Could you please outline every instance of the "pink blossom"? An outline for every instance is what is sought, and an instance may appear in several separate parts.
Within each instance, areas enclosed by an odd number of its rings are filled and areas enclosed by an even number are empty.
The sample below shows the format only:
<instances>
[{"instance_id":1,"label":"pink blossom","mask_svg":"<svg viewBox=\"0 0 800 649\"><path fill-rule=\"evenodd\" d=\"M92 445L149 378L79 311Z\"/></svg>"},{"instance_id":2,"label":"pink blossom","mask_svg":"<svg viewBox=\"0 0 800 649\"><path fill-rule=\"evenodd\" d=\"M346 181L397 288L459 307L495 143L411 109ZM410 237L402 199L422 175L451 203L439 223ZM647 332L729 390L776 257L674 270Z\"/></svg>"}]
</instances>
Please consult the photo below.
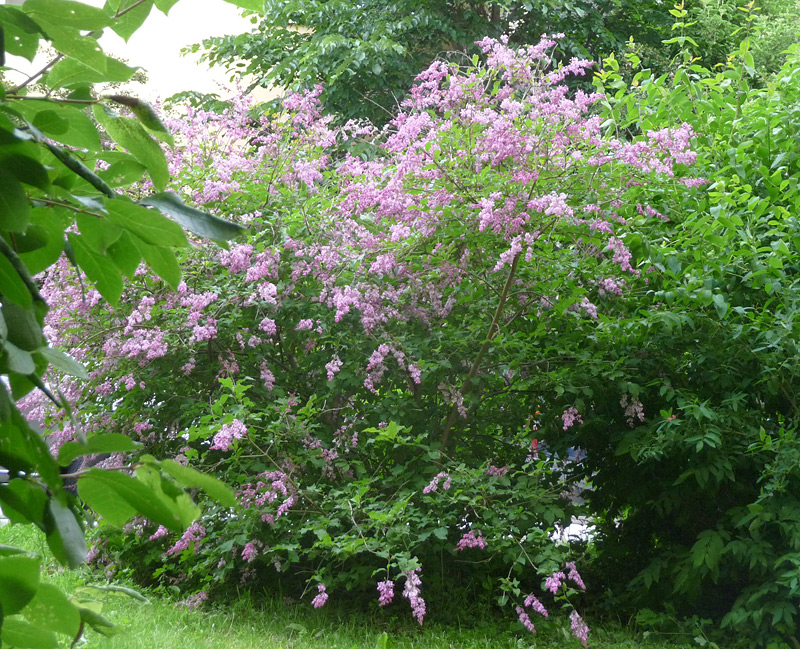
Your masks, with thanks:
<instances>
[{"instance_id":1,"label":"pink blossom","mask_svg":"<svg viewBox=\"0 0 800 649\"><path fill-rule=\"evenodd\" d=\"M441 487L445 490L449 490L451 483L450 475L446 472L441 472L435 476L427 486L423 488L423 494L428 494L432 492L436 492L438 489L440 481L443 479L445 480Z\"/></svg>"},{"instance_id":2,"label":"pink blossom","mask_svg":"<svg viewBox=\"0 0 800 649\"><path fill-rule=\"evenodd\" d=\"M418 575L419 569L412 569L405 573L406 579L403 592L404 597L409 600L412 610L412 614L417 620L420 625L422 625L426 610L426 603L420 595L420 591L421 581Z\"/></svg>"},{"instance_id":3,"label":"pink blossom","mask_svg":"<svg viewBox=\"0 0 800 649\"><path fill-rule=\"evenodd\" d=\"M189 548L192 543L194 543L194 551L196 554L198 546L206 535L206 529L195 521L184 533L178 541L171 548L166 551L166 556L171 556L179 553Z\"/></svg>"},{"instance_id":4,"label":"pink blossom","mask_svg":"<svg viewBox=\"0 0 800 649\"><path fill-rule=\"evenodd\" d=\"M469 548L485 549L488 545L480 530L470 530L469 532L465 533L459 541L456 547L456 551L460 551Z\"/></svg>"},{"instance_id":5,"label":"pink blossom","mask_svg":"<svg viewBox=\"0 0 800 649\"><path fill-rule=\"evenodd\" d=\"M551 593L556 594L561 587L562 581L566 579L566 575L562 572L558 571L558 572L553 573L553 575L547 578L545 582L545 589L550 591Z\"/></svg>"},{"instance_id":6,"label":"pink blossom","mask_svg":"<svg viewBox=\"0 0 800 649\"><path fill-rule=\"evenodd\" d=\"M569 571L567 578L584 590L587 589L580 575L577 570L574 562L568 562L565 564Z\"/></svg>"},{"instance_id":7,"label":"pink blossom","mask_svg":"<svg viewBox=\"0 0 800 649\"><path fill-rule=\"evenodd\" d=\"M248 542L243 549L241 555L242 559L249 563L251 563L255 560L258 555L258 551L253 542Z\"/></svg>"},{"instance_id":8,"label":"pink blossom","mask_svg":"<svg viewBox=\"0 0 800 649\"><path fill-rule=\"evenodd\" d=\"M156 531L149 538L150 541L154 541L167 535L168 533L168 529L161 524Z\"/></svg>"},{"instance_id":9,"label":"pink blossom","mask_svg":"<svg viewBox=\"0 0 800 649\"><path fill-rule=\"evenodd\" d=\"M394 582L390 580L378 582L377 589L379 592L379 606L385 606L392 602L394 595Z\"/></svg>"},{"instance_id":10,"label":"pink blossom","mask_svg":"<svg viewBox=\"0 0 800 649\"><path fill-rule=\"evenodd\" d=\"M533 633L537 633L534 626L528 615L525 611L523 607L517 606L516 609L520 622L530 631Z\"/></svg>"},{"instance_id":11,"label":"pink blossom","mask_svg":"<svg viewBox=\"0 0 800 649\"><path fill-rule=\"evenodd\" d=\"M327 372L328 381L332 381L337 373L339 372L342 366L342 362L339 358L338 355L334 355L333 359L328 363L326 364L325 368Z\"/></svg>"},{"instance_id":12,"label":"pink blossom","mask_svg":"<svg viewBox=\"0 0 800 649\"><path fill-rule=\"evenodd\" d=\"M584 423L578 411L575 407L570 407L562 413L563 426L563 430L567 430L571 427L577 423Z\"/></svg>"},{"instance_id":13,"label":"pink blossom","mask_svg":"<svg viewBox=\"0 0 800 649\"><path fill-rule=\"evenodd\" d=\"M241 421L235 418L231 424L225 424L220 428L219 432L214 435L211 449L226 451L230 449L234 440L240 440L248 434L247 429Z\"/></svg>"},{"instance_id":14,"label":"pink blossom","mask_svg":"<svg viewBox=\"0 0 800 649\"><path fill-rule=\"evenodd\" d=\"M584 647L588 647L588 634L590 630L589 628L577 612L573 610L570 615L571 627L573 634L581 643Z\"/></svg>"},{"instance_id":15,"label":"pink blossom","mask_svg":"<svg viewBox=\"0 0 800 649\"><path fill-rule=\"evenodd\" d=\"M320 583L318 586L318 593L313 600L312 604L314 608L320 608L324 606L327 601L329 596L326 591L326 587Z\"/></svg>"},{"instance_id":16,"label":"pink blossom","mask_svg":"<svg viewBox=\"0 0 800 649\"><path fill-rule=\"evenodd\" d=\"M549 616L548 612L538 599L532 594L525 598L524 605L527 608L532 608L536 612L543 616L543 617L548 618Z\"/></svg>"}]
</instances>

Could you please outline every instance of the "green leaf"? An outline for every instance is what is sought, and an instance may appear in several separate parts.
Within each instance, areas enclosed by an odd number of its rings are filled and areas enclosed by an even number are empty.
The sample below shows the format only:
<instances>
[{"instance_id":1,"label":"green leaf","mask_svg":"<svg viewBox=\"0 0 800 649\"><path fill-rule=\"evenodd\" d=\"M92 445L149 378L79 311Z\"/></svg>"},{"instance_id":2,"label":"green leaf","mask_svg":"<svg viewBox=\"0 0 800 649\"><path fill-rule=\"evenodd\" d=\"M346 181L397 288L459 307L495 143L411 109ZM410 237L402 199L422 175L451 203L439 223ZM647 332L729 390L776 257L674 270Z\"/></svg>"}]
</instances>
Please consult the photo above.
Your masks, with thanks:
<instances>
[{"instance_id":1,"label":"green leaf","mask_svg":"<svg viewBox=\"0 0 800 649\"><path fill-rule=\"evenodd\" d=\"M45 520L45 528L48 545L53 554L58 561L72 568L76 568L86 561L87 548L83 531L71 510L52 497L48 503Z\"/></svg>"},{"instance_id":2,"label":"green leaf","mask_svg":"<svg viewBox=\"0 0 800 649\"><path fill-rule=\"evenodd\" d=\"M98 152L101 148L100 138L95 125L91 119L83 110L67 104L43 100L28 100L15 102L14 110L21 115L46 135L52 139L72 147ZM65 131L63 127L65 123L67 127Z\"/></svg>"},{"instance_id":3,"label":"green leaf","mask_svg":"<svg viewBox=\"0 0 800 649\"><path fill-rule=\"evenodd\" d=\"M118 115L104 106L95 106L93 111L96 118L106 130L116 143L128 151L135 159L146 167L157 190L162 190L170 178L167 162L163 152L157 142L151 138L142 126L136 120Z\"/></svg>"},{"instance_id":4,"label":"green leaf","mask_svg":"<svg viewBox=\"0 0 800 649\"><path fill-rule=\"evenodd\" d=\"M18 247L19 257L33 276L44 270L57 261L63 251L65 242L64 231L71 222L70 218L66 223L62 216L64 208L34 208L31 212L31 224L28 231L35 229L44 240L43 245L23 252Z\"/></svg>"},{"instance_id":5,"label":"green leaf","mask_svg":"<svg viewBox=\"0 0 800 649\"><path fill-rule=\"evenodd\" d=\"M20 349L8 341L3 341L2 346L7 355L5 367L5 372L14 372L18 374L25 375L33 374L36 370L33 358L31 353Z\"/></svg>"},{"instance_id":6,"label":"green leaf","mask_svg":"<svg viewBox=\"0 0 800 649\"><path fill-rule=\"evenodd\" d=\"M157 275L166 282L175 290L180 282L181 274L180 265L173 252L169 249L158 246L149 245L134 235L130 236L136 248L141 254L152 270Z\"/></svg>"},{"instance_id":7,"label":"green leaf","mask_svg":"<svg viewBox=\"0 0 800 649\"><path fill-rule=\"evenodd\" d=\"M729 305L726 301L723 295L715 294L712 299L714 307L716 311L719 318L722 319L728 311Z\"/></svg>"},{"instance_id":8,"label":"green leaf","mask_svg":"<svg viewBox=\"0 0 800 649\"><path fill-rule=\"evenodd\" d=\"M127 160L118 160L111 163L107 169L99 171L98 175L102 178L112 187L126 186L139 181L143 176L147 169L129 155Z\"/></svg>"},{"instance_id":9,"label":"green leaf","mask_svg":"<svg viewBox=\"0 0 800 649\"><path fill-rule=\"evenodd\" d=\"M91 436L84 445L78 442L68 442L61 446L58 455L58 461L61 466L67 466L78 456L105 453L127 453L135 450L141 446L126 435L119 433L105 433Z\"/></svg>"},{"instance_id":10,"label":"green leaf","mask_svg":"<svg viewBox=\"0 0 800 649\"><path fill-rule=\"evenodd\" d=\"M117 200L106 203L109 214L107 220L123 228L146 243L156 247L179 246L187 246L188 242L182 228L178 224L164 216L161 212L124 200Z\"/></svg>"},{"instance_id":11,"label":"green leaf","mask_svg":"<svg viewBox=\"0 0 800 649\"><path fill-rule=\"evenodd\" d=\"M163 470L174 478L181 485L188 488L199 488L206 492L209 496L223 505L229 507L235 507L237 503L233 493L229 487L220 481L210 476L200 472L192 468L182 465L172 460L164 460L159 463Z\"/></svg>"},{"instance_id":12,"label":"green leaf","mask_svg":"<svg viewBox=\"0 0 800 649\"><path fill-rule=\"evenodd\" d=\"M109 247L115 243L122 236L123 229L117 225L109 218L101 218L97 216L86 214L77 214L76 219L81 236L86 243L91 246L94 251L100 254L105 255ZM117 201L109 201L109 203L114 203Z\"/></svg>"},{"instance_id":13,"label":"green leaf","mask_svg":"<svg viewBox=\"0 0 800 649\"><path fill-rule=\"evenodd\" d=\"M25 283L19 275L9 259L4 255L0 253L0 294L5 300L9 300L24 306L29 306L32 302L32 297Z\"/></svg>"},{"instance_id":14,"label":"green leaf","mask_svg":"<svg viewBox=\"0 0 800 649\"><path fill-rule=\"evenodd\" d=\"M171 134L164 125L156 112L149 103L135 97L120 95L110 95L105 98L125 106L131 110L143 126L153 133L158 138L174 147L174 141Z\"/></svg>"},{"instance_id":15,"label":"green leaf","mask_svg":"<svg viewBox=\"0 0 800 649\"><path fill-rule=\"evenodd\" d=\"M44 83L49 87L54 89L71 87L83 84L106 82L126 82L132 77L137 68L133 68L111 58L106 59L106 73L101 73L72 58L65 58L57 63L46 76Z\"/></svg>"},{"instance_id":16,"label":"green leaf","mask_svg":"<svg viewBox=\"0 0 800 649\"><path fill-rule=\"evenodd\" d=\"M260 13L263 13L264 7L264 0L225 0L229 3L241 8Z\"/></svg>"},{"instance_id":17,"label":"green leaf","mask_svg":"<svg viewBox=\"0 0 800 649\"><path fill-rule=\"evenodd\" d=\"M33 61L38 50L41 33L39 25L24 13L15 7L5 5L0 7L0 23L5 33L5 52Z\"/></svg>"},{"instance_id":18,"label":"green leaf","mask_svg":"<svg viewBox=\"0 0 800 649\"><path fill-rule=\"evenodd\" d=\"M0 230L15 232L23 232L28 225L30 213L30 204L24 189L9 167L9 163L6 159L0 162Z\"/></svg>"},{"instance_id":19,"label":"green leaf","mask_svg":"<svg viewBox=\"0 0 800 649\"><path fill-rule=\"evenodd\" d=\"M96 37L82 34L80 30L72 27L65 27L59 24L47 23L39 19L40 23L46 31L55 49L60 53L70 58L81 63L91 70L102 75L106 75L109 58L98 44Z\"/></svg>"},{"instance_id":20,"label":"green leaf","mask_svg":"<svg viewBox=\"0 0 800 649\"><path fill-rule=\"evenodd\" d=\"M38 22L45 22L49 23L56 22L61 25L89 31L104 29L109 23L109 16L104 10L73 0L26 0L21 9L29 16Z\"/></svg>"},{"instance_id":21,"label":"green leaf","mask_svg":"<svg viewBox=\"0 0 800 649\"><path fill-rule=\"evenodd\" d=\"M126 276L132 277L139 266L142 256L138 249L133 242L133 236L124 231L119 240L110 247L107 254L118 269Z\"/></svg>"},{"instance_id":22,"label":"green leaf","mask_svg":"<svg viewBox=\"0 0 800 649\"><path fill-rule=\"evenodd\" d=\"M183 529L178 516L157 492L139 480L118 472L104 471L93 468L87 475L80 477L78 485L79 493L85 502L113 524L112 519L118 521L132 509L148 518L155 523L177 532ZM104 493L102 497L98 498L98 485Z\"/></svg>"},{"instance_id":23,"label":"green leaf","mask_svg":"<svg viewBox=\"0 0 800 649\"><path fill-rule=\"evenodd\" d=\"M102 516L103 520L110 525L117 527L121 527L137 514L137 509L120 498L115 491L108 488L105 483L88 476L81 476L78 480L78 493L82 501L94 511Z\"/></svg>"},{"instance_id":24,"label":"green leaf","mask_svg":"<svg viewBox=\"0 0 800 649\"><path fill-rule=\"evenodd\" d=\"M7 170L16 177L19 181L38 188L44 190L48 189L50 185L49 177L47 171L43 165L38 161L29 156L22 154L11 154L0 158L0 169Z\"/></svg>"},{"instance_id":25,"label":"green leaf","mask_svg":"<svg viewBox=\"0 0 800 649\"><path fill-rule=\"evenodd\" d=\"M95 283L97 289L105 299L109 301L113 306L117 305L123 289L123 284L121 274L109 257L97 253L85 242L81 236L70 233L68 239L77 263L91 281Z\"/></svg>"},{"instance_id":26,"label":"green leaf","mask_svg":"<svg viewBox=\"0 0 800 649\"><path fill-rule=\"evenodd\" d=\"M56 636L53 632L39 628L17 617L4 617L2 628L2 638L4 647L10 647L22 649L58 649L59 644Z\"/></svg>"},{"instance_id":27,"label":"green leaf","mask_svg":"<svg viewBox=\"0 0 800 649\"><path fill-rule=\"evenodd\" d=\"M45 344L43 333L32 308L26 308L14 303L8 303L2 306L2 310L7 332L6 336L9 341L21 349L27 351L33 351Z\"/></svg>"},{"instance_id":28,"label":"green leaf","mask_svg":"<svg viewBox=\"0 0 800 649\"><path fill-rule=\"evenodd\" d=\"M176 4L178 0L155 0L156 7L162 12L166 15L172 7Z\"/></svg>"},{"instance_id":29,"label":"green leaf","mask_svg":"<svg viewBox=\"0 0 800 649\"><path fill-rule=\"evenodd\" d=\"M49 584L41 584L32 602L24 609L23 614L27 621L39 628L63 634L73 638L78 635L81 619L79 611L57 587Z\"/></svg>"},{"instance_id":30,"label":"green leaf","mask_svg":"<svg viewBox=\"0 0 800 649\"><path fill-rule=\"evenodd\" d=\"M62 351L51 347L41 347L38 351L48 362L52 366L64 373L84 380L88 380L89 376L84 366Z\"/></svg>"},{"instance_id":31,"label":"green leaf","mask_svg":"<svg viewBox=\"0 0 800 649\"><path fill-rule=\"evenodd\" d=\"M176 194L169 192L163 192L139 201L140 204L155 207L171 217L186 229L199 236L217 241L224 241L229 240L246 231L245 227L185 205Z\"/></svg>"},{"instance_id":32,"label":"green leaf","mask_svg":"<svg viewBox=\"0 0 800 649\"><path fill-rule=\"evenodd\" d=\"M128 11L126 11L122 16L113 18L110 25L111 29L127 42L145 21L149 15L153 6L153 0L147 0ZM111 3L106 2L106 10L113 9L116 13L116 8L112 7ZM119 2L115 2L114 5L119 5ZM134 3L126 3L129 5Z\"/></svg>"},{"instance_id":33,"label":"green leaf","mask_svg":"<svg viewBox=\"0 0 800 649\"><path fill-rule=\"evenodd\" d=\"M34 597L39 586L39 575L40 561L38 557L23 555L14 555L12 556L0 557L0 607L4 615L8 616L16 613L23 609Z\"/></svg>"},{"instance_id":34,"label":"green leaf","mask_svg":"<svg viewBox=\"0 0 800 649\"><path fill-rule=\"evenodd\" d=\"M123 632L124 628L119 625L115 625L97 612L85 607L79 607L80 616L82 621L96 632L108 637L116 635Z\"/></svg>"}]
</instances>

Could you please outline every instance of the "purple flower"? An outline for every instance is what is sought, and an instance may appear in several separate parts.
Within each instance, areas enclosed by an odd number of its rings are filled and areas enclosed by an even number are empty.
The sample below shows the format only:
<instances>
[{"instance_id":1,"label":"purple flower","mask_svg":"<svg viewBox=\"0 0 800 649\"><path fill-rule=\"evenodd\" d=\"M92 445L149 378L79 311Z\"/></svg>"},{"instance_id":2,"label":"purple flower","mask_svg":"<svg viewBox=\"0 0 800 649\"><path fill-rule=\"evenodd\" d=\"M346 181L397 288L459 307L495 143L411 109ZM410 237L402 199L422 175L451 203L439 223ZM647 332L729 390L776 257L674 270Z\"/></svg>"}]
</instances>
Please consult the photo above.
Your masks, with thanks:
<instances>
[{"instance_id":1,"label":"purple flower","mask_svg":"<svg viewBox=\"0 0 800 649\"><path fill-rule=\"evenodd\" d=\"M532 594L525 599L524 604L525 607L530 608L544 617L548 619L549 615L548 612L538 599Z\"/></svg>"},{"instance_id":2,"label":"purple flower","mask_svg":"<svg viewBox=\"0 0 800 649\"><path fill-rule=\"evenodd\" d=\"M575 562L568 562L564 565L569 569L568 578L570 580L584 590L587 589L582 579L575 566Z\"/></svg>"},{"instance_id":3,"label":"purple flower","mask_svg":"<svg viewBox=\"0 0 800 649\"><path fill-rule=\"evenodd\" d=\"M439 482L444 478L444 482L442 485L443 490L449 490L451 483L450 475L446 472L439 472L423 490L423 494L428 494L432 492L436 492L439 486Z\"/></svg>"},{"instance_id":4,"label":"purple flower","mask_svg":"<svg viewBox=\"0 0 800 649\"><path fill-rule=\"evenodd\" d=\"M529 617L525 611L523 607L517 606L516 609L520 622L530 631L533 633L536 633L535 627Z\"/></svg>"},{"instance_id":5,"label":"purple flower","mask_svg":"<svg viewBox=\"0 0 800 649\"><path fill-rule=\"evenodd\" d=\"M326 587L321 584L318 587L318 593L313 600L312 604L314 608L320 608L325 605L329 596L326 591Z\"/></svg>"},{"instance_id":6,"label":"purple flower","mask_svg":"<svg viewBox=\"0 0 800 649\"><path fill-rule=\"evenodd\" d=\"M258 551L254 543L248 542L243 549L241 554L242 558L249 563L252 563L258 555Z\"/></svg>"},{"instance_id":7,"label":"purple flower","mask_svg":"<svg viewBox=\"0 0 800 649\"><path fill-rule=\"evenodd\" d=\"M459 541L456 547L456 551L460 551L469 548L474 548L485 549L488 545L480 530L470 530L469 532L465 533Z\"/></svg>"},{"instance_id":8,"label":"purple flower","mask_svg":"<svg viewBox=\"0 0 800 649\"><path fill-rule=\"evenodd\" d=\"M234 439L241 439L247 435L248 431L242 422L235 418L232 423L223 425L218 433L215 434L211 449L226 451L231 448Z\"/></svg>"},{"instance_id":9,"label":"purple flower","mask_svg":"<svg viewBox=\"0 0 800 649\"><path fill-rule=\"evenodd\" d=\"M588 647L588 634L590 630L577 612L573 610L570 616L572 632L575 637L580 640L583 647Z\"/></svg>"},{"instance_id":10,"label":"purple flower","mask_svg":"<svg viewBox=\"0 0 800 649\"><path fill-rule=\"evenodd\" d=\"M412 610L412 614L417 620L420 625L422 625L426 610L426 605L423 599L420 595L420 591L421 581L418 575L419 569L414 569L405 573L406 579L404 586L403 596L409 600Z\"/></svg>"},{"instance_id":11,"label":"purple flower","mask_svg":"<svg viewBox=\"0 0 800 649\"><path fill-rule=\"evenodd\" d=\"M578 411L575 407L570 407L562 413L563 426L563 430L567 430L571 427L576 423L584 423Z\"/></svg>"},{"instance_id":12,"label":"purple flower","mask_svg":"<svg viewBox=\"0 0 800 649\"><path fill-rule=\"evenodd\" d=\"M392 602L394 595L394 582L390 580L378 582L377 589L380 593L379 600L379 606L385 606Z\"/></svg>"},{"instance_id":13,"label":"purple flower","mask_svg":"<svg viewBox=\"0 0 800 649\"><path fill-rule=\"evenodd\" d=\"M552 576L547 578L545 582L545 589L550 591L551 593L556 594L561 586L562 581L566 579L566 575L562 572L555 572Z\"/></svg>"}]
</instances>

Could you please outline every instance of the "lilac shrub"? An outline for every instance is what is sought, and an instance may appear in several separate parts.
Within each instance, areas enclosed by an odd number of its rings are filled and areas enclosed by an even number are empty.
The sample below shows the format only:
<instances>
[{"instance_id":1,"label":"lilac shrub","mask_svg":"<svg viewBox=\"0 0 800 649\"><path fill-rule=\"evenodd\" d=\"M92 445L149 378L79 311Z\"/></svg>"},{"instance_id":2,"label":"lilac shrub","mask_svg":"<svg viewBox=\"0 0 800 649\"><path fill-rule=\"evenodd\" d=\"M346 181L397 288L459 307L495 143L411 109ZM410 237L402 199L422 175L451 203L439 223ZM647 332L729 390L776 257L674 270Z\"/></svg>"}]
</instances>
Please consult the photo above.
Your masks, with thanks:
<instances>
[{"instance_id":1,"label":"lilac shrub","mask_svg":"<svg viewBox=\"0 0 800 649\"><path fill-rule=\"evenodd\" d=\"M289 96L283 116L256 118L241 100L224 116L192 110L172 123L181 146L170 160L174 191L250 225L250 237L223 251L199 239L183 261L184 280L174 293L143 268L125 289L120 308L112 309L61 265L43 281L56 341L91 368L91 381L52 378L85 415L84 428L127 433L149 451L216 473L238 490L238 511L211 509L191 538L177 540L147 528L141 538L107 536L106 561L118 553L137 554L133 577L216 593L277 583L298 593L317 582L316 608L338 589L353 590L380 607L399 606L393 590L398 579L417 623L449 601L480 596L487 579L496 586L510 573L532 587L547 575L549 592L560 593L565 579L583 588L574 564L559 572L571 550L550 540L556 525L568 522L576 507L539 441L583 424L587 395L565 397L566 371L598 329L628 313L628 295L647 286L648 269L640 267L632 244L657 233L670 213L669 195L692 160L691 129L685 125L622 139L607 134L594 108L604 95L567 92L566 75L585 75L591 64L582 60L552 67L553 37L515 51L503 40L483 39L484 60L466 69L438 61L420 75L401 111L382 132L354 122L337 129L322 115L316 92ZM30 415L49 419L54 447L75 435L72 421L30 397ZM537 599L527 599L517 612L527 608L547 617Z\"/></svg>"}]
</instances>

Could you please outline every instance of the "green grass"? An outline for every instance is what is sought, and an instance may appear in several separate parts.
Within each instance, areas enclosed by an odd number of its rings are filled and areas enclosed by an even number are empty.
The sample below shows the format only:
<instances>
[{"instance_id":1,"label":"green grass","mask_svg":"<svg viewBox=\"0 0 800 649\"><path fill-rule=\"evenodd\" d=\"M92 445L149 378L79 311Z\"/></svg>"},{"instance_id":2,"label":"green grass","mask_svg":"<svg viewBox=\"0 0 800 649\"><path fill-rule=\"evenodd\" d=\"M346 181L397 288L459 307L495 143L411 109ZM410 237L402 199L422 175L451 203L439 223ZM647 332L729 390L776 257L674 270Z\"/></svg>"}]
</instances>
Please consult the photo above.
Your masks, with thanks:
<instances>
[{"instance_id":1,"label":"green grass","mask_svg":"<svg viewBox=\"0 0 800 649\"><path fill-rule=\"evenodd\" d=\"M285 606L274 600L256 603L244 596L224 607L196 610L189 610L149 593L149 604L115 593L96 593L104 616L125 629L124 633L108 639L90 631L81 646L87 649L304 649L486 649L580 649L580 644L569 635L568 621L564 619L565 628L537 635L517 631L510 622L504 626L496 621L472 628L427 624L421 629L402 619L341 613L329 605L317 611L307 605ZM613 629L592 628L589 645L594 649L688 649L696 646L685 636L676 640L643 637L625 628ZM69 594L93 585L106 585L103 576L86 568L76 571L68 571L50 564L41 577ZM0 529L0 544L14 545L50 557L43 538L29 527L10 526Z\"/></svg>"}]
</instances>

